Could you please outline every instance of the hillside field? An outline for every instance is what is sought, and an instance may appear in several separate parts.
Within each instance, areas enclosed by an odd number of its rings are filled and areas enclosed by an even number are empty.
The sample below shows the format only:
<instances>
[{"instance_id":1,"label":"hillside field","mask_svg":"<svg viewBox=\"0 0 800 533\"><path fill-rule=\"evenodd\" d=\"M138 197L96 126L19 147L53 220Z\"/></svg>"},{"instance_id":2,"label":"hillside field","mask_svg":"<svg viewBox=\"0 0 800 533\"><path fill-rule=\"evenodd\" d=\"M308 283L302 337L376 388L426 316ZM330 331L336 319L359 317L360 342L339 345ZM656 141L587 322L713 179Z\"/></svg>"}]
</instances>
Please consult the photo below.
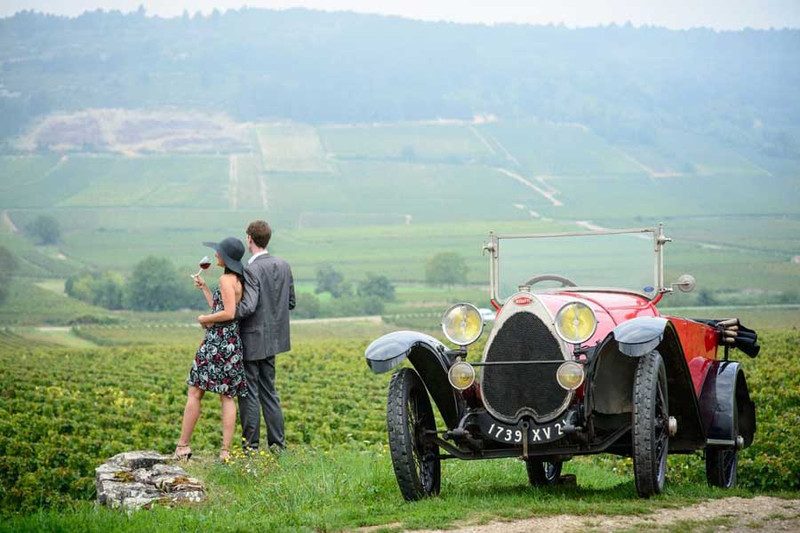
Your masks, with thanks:
<instances>
[{"instance_id":1,"label":"hillside field","mask_svg":"<svg viewBox=\"0 0 800 533\"><path fill-rule=\"evenodd\" d=\"M488 283L488 260L480 252L490 230L502 234L652 226L662 221L674 242L666 248L666 268L670 280L687 271L697 277L700 288L719 293L728 304L796 303L800 277L800 236L800 166L789 160L772 159L683 132L661 129L651 142L639 145L612 143L584 126L535 120L515 121L480 120L315 126L290 122L234 125L208 121L236 134L241 143L223 152L211 152L206 144L171 151L162 142L158 149L129 152L64 152L0 156L0 245L8 247L21 263L16 276L36 280L60 280L84 268L127 271L149 254L170 258L181 271L192 272L198 259L209 252L200 243L230 235L242 237L248 222L266 217L275 229L270 251L289 260L298 283L313 284L317 267L329 262L355 283L368 273L386 275L395 283L412 284L424 281L426 260L440 251L454 251L465 257L469 270L466 282L480 288ZM57 218L63 238L57 246L36 246L23 236L25 228L42 213ZM522 275L563 270L564 263L532 263ZM579 258L586 270L608 268L602 258L588 252ZM159 123L158 136L187 135L182 129L169 133L167 119ZM94 113L91 120L102 121L105 115Z\"/></svg>"}]
</instances>

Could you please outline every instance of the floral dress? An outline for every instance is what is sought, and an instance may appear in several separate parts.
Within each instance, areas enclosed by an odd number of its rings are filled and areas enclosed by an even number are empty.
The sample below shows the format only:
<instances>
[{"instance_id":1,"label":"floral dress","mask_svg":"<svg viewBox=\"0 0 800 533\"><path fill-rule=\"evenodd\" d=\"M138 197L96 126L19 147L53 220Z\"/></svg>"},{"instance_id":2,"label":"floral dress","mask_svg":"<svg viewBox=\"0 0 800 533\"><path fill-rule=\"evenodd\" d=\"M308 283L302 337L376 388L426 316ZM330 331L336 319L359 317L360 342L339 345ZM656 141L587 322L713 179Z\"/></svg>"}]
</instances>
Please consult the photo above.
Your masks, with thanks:
<instances>
[{"instance_id":1,"label":"floral dress","mask_svg":"<svg viewBox=\"0 0 800 533\"><path fill-rule=\"evenodd\" d=\"M239 324L237 320L232 322L212 324L206 331L204 339L197 351L193 365L189 373L187 384L208 391L233 397L237 396L242 397L247 395L248 391L243 362L243 350L239 332ZM214 313L224 309L219 287L213 294L212 309Z\"/></svg>"}]
</instances>

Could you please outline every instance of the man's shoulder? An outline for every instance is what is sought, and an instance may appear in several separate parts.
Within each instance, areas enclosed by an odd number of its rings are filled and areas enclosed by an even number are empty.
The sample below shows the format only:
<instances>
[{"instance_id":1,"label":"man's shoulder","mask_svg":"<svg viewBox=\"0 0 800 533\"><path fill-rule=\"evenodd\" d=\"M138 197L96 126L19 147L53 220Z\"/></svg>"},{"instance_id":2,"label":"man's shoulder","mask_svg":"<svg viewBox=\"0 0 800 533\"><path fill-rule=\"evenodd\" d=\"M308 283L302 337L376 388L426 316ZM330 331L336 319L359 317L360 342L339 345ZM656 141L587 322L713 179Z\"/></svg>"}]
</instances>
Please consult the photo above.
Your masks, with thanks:
<instances>
[{"instance_id":1,"label":"man's shoulder","mask_svg":"<svg viewBox=\"0 0 800 533\"><path fill-rule=\"evenodd\" d=\"M252 263L249 264L244 268L254 270L265 268L271 265L276 266L274 265L289 267L289 265L287 261L279 257L275 256L271 254L265 254L255 258Z\"/></svg>"}]
</instances>

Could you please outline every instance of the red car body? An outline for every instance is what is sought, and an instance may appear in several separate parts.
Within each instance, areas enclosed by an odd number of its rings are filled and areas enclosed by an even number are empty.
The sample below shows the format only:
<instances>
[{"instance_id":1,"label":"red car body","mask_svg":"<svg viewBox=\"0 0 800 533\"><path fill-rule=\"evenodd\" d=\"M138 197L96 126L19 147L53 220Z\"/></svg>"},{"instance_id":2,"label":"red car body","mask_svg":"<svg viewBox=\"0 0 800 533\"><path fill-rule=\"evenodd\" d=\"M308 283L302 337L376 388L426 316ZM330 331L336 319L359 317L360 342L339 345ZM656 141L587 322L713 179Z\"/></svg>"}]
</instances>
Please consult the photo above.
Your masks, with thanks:
<instances>
[{"instance_id":1,"label":"red car body","mask_svg":"<svg viewBox=\"0 0 800 533\"><path fill-rule=\"evenodd\" d=\"M654 229L616 230L607 235L652 233L656 259L655 284L638 292L626 289L581 287L561 275L543 274L526 280L513 294L500 298L499 253L501 239L594 236L602 233L494 236L485 248L491 255L491 303L498 311L480 361L468 362L466 346L478 338L466 338L468 320L481 320L480 311L469 304L457 304L445 313L461 317L452 338L443 319L444 335L462 347L454 351L429 335L411 331L395 331L376 340L366 350L367 363L375 373L386 372L408 359L414 367L397 370L390 385L387 415L390 447L398 481L404 498L413 500L439 492L440 460L454 458L473 460L507 457L524 458L531 484L546 485L558 482L562 463L577 455L608 453L633 457L637 494L646 498L663 490L668 454L705 450L707 478L710 485L729 487L736 483L738 450L752 444L756 428L755 410L740 363L729 360L729 348L739 348L754 357L758 352L757 335L734 319L695 319L661 314L656 305L672 289L663 279L663 245L669 241L660 226ZM563 329L584 319L590 327L573 337ZM429 396L438 408L447 430L437 431ZM683 276L673 285L685 291L695 287L692 276ZM532 290L533 285L543 282L561 282L562 288Z\"/></svg>"}]
</instances>

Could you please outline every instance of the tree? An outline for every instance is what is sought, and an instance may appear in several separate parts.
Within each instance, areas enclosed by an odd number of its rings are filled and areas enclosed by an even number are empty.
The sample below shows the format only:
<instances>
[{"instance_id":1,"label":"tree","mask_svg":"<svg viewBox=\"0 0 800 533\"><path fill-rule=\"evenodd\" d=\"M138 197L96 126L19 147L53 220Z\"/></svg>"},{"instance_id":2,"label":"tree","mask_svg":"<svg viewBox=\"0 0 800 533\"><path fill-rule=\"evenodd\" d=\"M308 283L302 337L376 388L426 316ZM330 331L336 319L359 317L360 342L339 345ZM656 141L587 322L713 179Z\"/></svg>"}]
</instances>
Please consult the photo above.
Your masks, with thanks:
<instances>
[{"instance_id":1,"label":"tree","mask_svg":"<svg viewBox=\"0 0 800 533\"><path fill-rule=\"evenodd\" d=\"M91 303L93 299L93 293L92 284L93 278L91 273L85 272L78 273L68 277L65 283L65 291L68 296L85 302Z\"/></svg>"},{"instance_id":2,"label":"tree","mask_svg":"<svg viewBox=\"0 0 800 533\"><path fill-rule=\"evenodd\" d=\"M183 307L186 299L186 292L184 288L187 281L178 274L174 266L168 259L151 256L139 262L135 267L126 287L127 298L130 309L151 311L174 310Z\"/></svg>"},{"instance_id":3,"label":"tree","mask_svg":"<svg viewBox=\"0 0 800 533\"><path fill-rule=\"evenodd\" d=\"M122 309L124 305L125 285L125 281L123 277L120 273L112 271L106 271L96 277L93 284L94 294L93 304L109 309L117 310Z\"/></svg>"},{"instance_id":4,"label":"tree","mask_svg":"<svg viewBox=\"0 0 800 533\"><path fill-rule=\"evenodd\" d=\"M292 313L295 318L315 318L319 316L320 312L320 303L318 298L312 294L301 292L296 295L296 306Z\"/></svg>"},{"instance_id":5,"label":"tree","mask_svg":"<svg viewBox=\"0 0 800 533\"><path fill-rule=\"evenodd\" d=\"M122 309L124 305L125 281L120 273L111 271L103 272L83 272L70 276L65 283L65 291L70 297L109 309Z\"/></svg>"},{"instance_id":6,"label":"tree","mask_svg":"<svg viewBox=\"0 0 800 533\"><path fill-rule=\"evenodd\" d=\"M54 217L47 215L39 215L27 227L27 232L39 240L40 244L46 245L51 244L56 244L60 239L61 235L59 222Z\"/></svg>"},{"instance_id":7,"label":"tree","mask_svg":"<svg viewBox=\"0 0 800 533\"><path fill-rule=\"evenodd\" d=\"M717 305L716 299L713 293L708 289L702 289L697 293L696 305L701 306L713 306Z\"/></svg>"},{"instance_id":8,"label":"tree","mask_svg":"<svg viewBox=\"0 0 800 533\"><path fill-rule=\"evenodd\" d=\"M465 259L455 252L441 252L428 259L426 266L426 281L431 284L452 285L465 282L468 271Z\"/></svg>"},{"instance_id":9,"label":"tree","mask_svg":"<svg viewBox=\"0 0 800 533\"><path fill-rule=\"evenodd\" d=\"M0 246L0 305L4 302L8 295L8 290L11 279L17 267L17 262L13 255L4 247Z\"/></svg>"},{"instance_id":10,"label":"tree","mask_svg":"<svg viewBox=\"0 0 800 533\"><path fill-rule=\"evenodd\" d=\"M352 290L350 285L344 285L344 280L343 275L330 264L326 264L318 268L316 273L317 281L317 286L314 293L319 294L325 292L329 292L334 298L338 298L345 294L348 289Z\"/></svg>"},{"instance_id":11,"label":"tree","mask_svg":"<svg viewBox=\"0 0 800 533\"><path fill-rule=\"evenodd\" d=\"M376 297L383 301L393 301L396 299L394 286L386 276L367 273L366 280L359 282L357 292L358 296L365 297Z\"/></svg>"}]
</instances>

